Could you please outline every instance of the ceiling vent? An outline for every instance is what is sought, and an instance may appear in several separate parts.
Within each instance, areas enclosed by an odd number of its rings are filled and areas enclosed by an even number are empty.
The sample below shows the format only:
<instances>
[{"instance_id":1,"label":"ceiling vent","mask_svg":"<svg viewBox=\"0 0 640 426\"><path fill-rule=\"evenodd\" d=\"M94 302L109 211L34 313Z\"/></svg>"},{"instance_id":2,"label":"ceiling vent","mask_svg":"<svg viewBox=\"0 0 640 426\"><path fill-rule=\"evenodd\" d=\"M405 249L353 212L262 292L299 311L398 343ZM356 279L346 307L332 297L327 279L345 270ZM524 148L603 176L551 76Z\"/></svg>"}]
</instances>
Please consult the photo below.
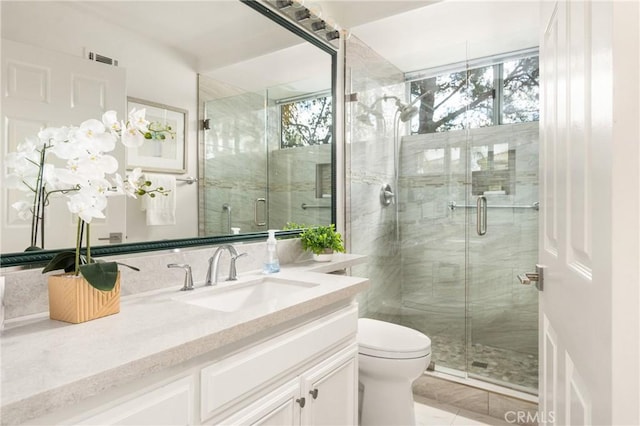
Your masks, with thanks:
<instances>
[{"instance_id":1,"label":"ceiling vent","mask_svg":"<svg viewBox=\"0 0 640 426\"><path fill-rule=\"evenodd\" d=\"M90 50L86 50L86 56L89 60L102 63L105 64L114 66L118 66L118 60L102 55Z\"/></svg>"}]
</instances>

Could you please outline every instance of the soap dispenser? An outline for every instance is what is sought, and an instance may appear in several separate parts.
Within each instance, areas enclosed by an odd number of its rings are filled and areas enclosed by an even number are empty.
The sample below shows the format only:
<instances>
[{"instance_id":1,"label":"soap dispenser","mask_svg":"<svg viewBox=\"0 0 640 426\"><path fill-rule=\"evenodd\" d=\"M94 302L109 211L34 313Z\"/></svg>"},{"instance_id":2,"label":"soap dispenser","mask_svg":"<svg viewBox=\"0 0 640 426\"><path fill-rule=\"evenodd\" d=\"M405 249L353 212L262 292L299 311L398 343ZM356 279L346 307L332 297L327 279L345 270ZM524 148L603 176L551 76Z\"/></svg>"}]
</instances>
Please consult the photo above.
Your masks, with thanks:
<instances>
[{"instance_id":1,"label":"soap dispenser","mask_svg":"<svg viewBox=\"0 0 640 426\"><path fill-rule=\"evenodd\" d=\"M268 274L275 273L280 271L280 267L277 252L277 241L275 235L276 230L268 230L268 238L266 244L266 250L265 259L263 265L263 273Z\"/></svg>"}]
</instances>

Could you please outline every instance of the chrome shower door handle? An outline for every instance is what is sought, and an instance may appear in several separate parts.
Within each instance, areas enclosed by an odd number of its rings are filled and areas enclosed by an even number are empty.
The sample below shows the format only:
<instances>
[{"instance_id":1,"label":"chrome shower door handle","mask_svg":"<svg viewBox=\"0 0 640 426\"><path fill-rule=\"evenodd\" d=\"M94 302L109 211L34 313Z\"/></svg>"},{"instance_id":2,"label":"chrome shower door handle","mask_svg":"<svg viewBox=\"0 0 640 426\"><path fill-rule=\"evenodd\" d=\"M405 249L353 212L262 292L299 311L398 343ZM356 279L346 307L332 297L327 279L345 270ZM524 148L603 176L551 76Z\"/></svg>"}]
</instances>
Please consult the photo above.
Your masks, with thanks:
<instances>
[{"instance_id":1,"label":"chrome shower door handle","mask_svg":"<svg viewBox=\"0 0 640 426\"><path fill-rule=\"evenodd\" d=\"M254 202L254 224L257 226L265 226L267 222L260 222L258 218L258 204L262 202L264 205L265 211L266 213L266 199L264 198L256 198ZM263 215L263 219L267 216L265 215L267 214Z\"/></svg>"},{"instance_id":2,"label":"chrome shower door handle","mask_svg":"<svg viewBox=\"0 0 640 426\"><path fill-rule=\"evenodd\" d=\"M477 198L476 230L478 235L481 236L485 235L487 231L487 201L485 196L480 196Z\"/></svg>"},{"instance_id":3,"label":"chrome shower door handle","mask_svg":"<svg viewBox=\"0 0 640 426\"><path fill-rule=\"evenodd\" d=\"M232 208L231 207L228 203L224 203L222 206L222 210L227 212L227 233L230 234L232 233L231 224L231 212Z\"/></svg>"}]
</instances>

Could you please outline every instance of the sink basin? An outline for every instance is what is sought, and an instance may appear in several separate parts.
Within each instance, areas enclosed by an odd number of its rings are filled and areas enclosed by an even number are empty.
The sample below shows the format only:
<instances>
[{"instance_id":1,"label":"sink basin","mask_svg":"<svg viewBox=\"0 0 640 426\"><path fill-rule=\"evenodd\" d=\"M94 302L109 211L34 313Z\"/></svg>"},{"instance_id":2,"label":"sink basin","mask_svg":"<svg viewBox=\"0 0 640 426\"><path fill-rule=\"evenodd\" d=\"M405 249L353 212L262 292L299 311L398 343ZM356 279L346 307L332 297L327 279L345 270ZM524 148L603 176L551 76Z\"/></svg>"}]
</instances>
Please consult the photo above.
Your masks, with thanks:
<instances>
[{"instance_id":1,"label":"sink basin","mask_svg":"<svg viewBox=\"0 0 640 426\"><path fill-rule=\"evenodd\" d=\"M226 287L213 288L204 294L201 292L193 293L186 297L177 298L177 300L194 305L203 307L222 312L235 312L250 307L267 303L273 303L296 292L312 288L318 285L313 283L301 282L293 280L274 277L263 277L261 278L244 283L233 284Z\"/></svg>"}]
</instances>

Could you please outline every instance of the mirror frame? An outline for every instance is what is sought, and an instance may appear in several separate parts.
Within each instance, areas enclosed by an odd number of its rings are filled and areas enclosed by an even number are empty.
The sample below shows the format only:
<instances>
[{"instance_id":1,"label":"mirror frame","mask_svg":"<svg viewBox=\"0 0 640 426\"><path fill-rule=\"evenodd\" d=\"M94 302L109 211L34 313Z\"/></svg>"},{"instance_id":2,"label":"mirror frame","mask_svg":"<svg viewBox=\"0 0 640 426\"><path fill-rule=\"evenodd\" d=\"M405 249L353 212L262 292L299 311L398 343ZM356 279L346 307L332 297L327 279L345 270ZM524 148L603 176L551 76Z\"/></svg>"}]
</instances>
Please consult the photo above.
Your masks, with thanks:
<instances>
[{"instance_id":1,"label":"mirror frame","mask_svg":"<svg viewBox=\"0 0 640 426\"><path fill-rule=\"evenodd\" d=\"M200 237L133 243L125 243L114 245L91 247L93 257L123 255L147 252L173 250L229 243L235 243L267 239L267 231L253 233L205 237ZM336 223L336 149L337 143L335 109L337 94L337 49L317 39L283 16L256 0L238 0L285 29L294 33L306 41L328 53L331 57L331 92L333 100L333 118L331 127L333 136L331 151L332 168L331 223ZM0 268L11 267L38 267L50 261L58 252L74 250L73 248L64 248L66 249L43 250L14 253L8 253L0 255ZM280 237L295 237L299 235L300 230L277 231L276 235Z\"/></svg>"}]
</instances>

